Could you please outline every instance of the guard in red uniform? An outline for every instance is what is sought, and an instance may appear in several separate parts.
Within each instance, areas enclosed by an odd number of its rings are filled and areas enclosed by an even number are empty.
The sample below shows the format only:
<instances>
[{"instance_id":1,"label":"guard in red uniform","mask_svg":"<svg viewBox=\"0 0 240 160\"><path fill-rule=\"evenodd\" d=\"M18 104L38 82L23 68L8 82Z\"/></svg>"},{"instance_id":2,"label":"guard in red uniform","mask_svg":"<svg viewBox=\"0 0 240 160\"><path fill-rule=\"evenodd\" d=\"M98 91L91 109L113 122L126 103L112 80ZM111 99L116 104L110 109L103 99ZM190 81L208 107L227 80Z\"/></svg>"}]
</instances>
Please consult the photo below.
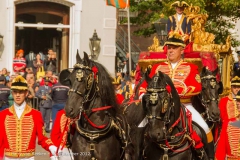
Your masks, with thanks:
<instances>
[{"instance_id":1,"label":"guard in red uniform","mask_svg":"<svg viewBox=\"0 0 240 160\"><path fill-rule=\"evenodd\" d=\"M67 133L68 133L71 122L72 122L71 119L66 117L66 115L65 110L60 110L57 114L56 118L55 123L51 132L51 139L54 144L54 145L58 147L58 160L69 160L73 159L72 151L66 147L67 139ZM54 160L57 158L55 156L51 156L51 159Z\"/></svg>"},{"instance_id":2,"label":"guard in red uniform","mask_svg":"<svg viewBox=\"0 0 240 160\"><path fill-rule=\"evenodd\" d=\"M117 78L113 78L112 84L113 84L115 88L116 98L117 102L119 105L122 104L123 100L124 102L124 96L123 98L122 92L123 92L121 88L121 78L119 77L115 77Z\"/></svg>"},{"instance_id":3,"label":"guard in red uniform","mask_svg":"<svg viewBox=\"0 0 240 160\"><path fill-rule=\"evenodd\" d=\"M26 104L25 99L28 94L28 85L26 80L22 76L18 76L14 79L13 79L11 88L13 97L14 99L14 103L11 107L4 110L0 113L0 126L1 130L0 135L0 159L11 160L21 159L22 160L34 160L35 153L36 141L38 138L38 144L42 146L45 150L50 151L54 156L56 153L57 147L53 145L51 140L44 136L45 131L44 130L44 123L40 112L32 108Z\"/></svg>"},{"instance_id":4,"label":"guard in red uniform","mask_svg":"<svg viewBox=\"0 0 240 160\"><path fill-rule=\"evenodd\" d=\"M220 116L223 123L226 121L231 121L235 120L239 113L237 110L236 103L235 99L237 94L240 89L240 77L236 76L231 80L231 93L227 96L221 98L219 104Z\"/></svg>"},{"instance_id":5,"label":"guard in red uniform","mask_svg":"<svg viewBox=\"0 0 240 160\"><path fill-rule=\"evenodd\" d=\"M199 124L203 128L206 133L208 140L208 154L209 159L214 159L214 154L213 147L214 149L213 138L212 133L208 126L202 117L195 109L192 105L190 99L191 97L200 93L202 88L200 76L198 71L198 67L194 64L186 62L182 58L185 45L181 35L177 32L170 32L168 39L165 43L165 46L167 46L167 58L166 62L161 62L163 63L156 64L152 67L151 72L149 76L152 77L159 71L160 71L166 74L171 78L178 93L180 97L181 102L192 114L192 120ZM146 91L147 84L145 80L141 86L139 91L140 99Z\"/></svg>"},{"instance_id":6,"label":"guard in red uniform","mask_svg":"<svg viewBox=\"0 0 240 160\"><path fill-rule=\"evenodd\" d=\"M216 149L215 158L217 160L239 160L240 158L240 121L238 121L239 117L238 114L234 114L236 115L234 118L234 115L231 115L230 119L226 119L223 121L222 128L218 144ZM230 107L234 107L234 113L236 110L239 114L240 108L240 91L239 91L236 96L236 101L236 102L234 106L228 106ZM230 102L232 101L235 101L235 100L228 100L231 101L229 102L230 104L234 102ZM232 83L235 81L236 84L236 79L234 80L233 78ZM240 81L238 82L240 86ZM227 112L226 115L228 114ZM234 125L237 124L239 125Z\"/></svg>"}]
</instances>

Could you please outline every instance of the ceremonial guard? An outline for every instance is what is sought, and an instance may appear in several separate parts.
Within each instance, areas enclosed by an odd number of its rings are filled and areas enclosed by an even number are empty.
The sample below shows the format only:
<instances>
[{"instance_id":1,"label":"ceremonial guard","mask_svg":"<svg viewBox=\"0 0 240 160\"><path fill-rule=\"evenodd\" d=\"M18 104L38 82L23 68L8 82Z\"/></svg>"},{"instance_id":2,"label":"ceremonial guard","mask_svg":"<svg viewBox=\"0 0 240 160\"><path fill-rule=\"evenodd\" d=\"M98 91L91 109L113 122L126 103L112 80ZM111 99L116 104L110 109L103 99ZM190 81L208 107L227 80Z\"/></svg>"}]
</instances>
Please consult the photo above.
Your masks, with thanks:
<instances>
[{"instance_id":1,"label":"ceremonial guard","mask_svg":"<svg viewBox=\"0 0 240 160\"><path fill-rule=\"evenodd\" d=\"M62 85L59 81L58 83L53 85L52 90L52 95L51 93L53 102L52 111L52 124L53 126L55 121L56 115L58 111L63 109L65 105L68 98L68 95L69 87Z\"/></svg>"},{"instance_id":2,"label":"ceremonial guard","mask_svg":"<svg viewBox=\"0 0 240 160\"><path fill-rule=\"evenodd\" d=\"M240 127L239 114L236 114L235 113L235 117L230 117L232 118L227 121L225 120L222 124L222 129L220 135L220 136L216 150L215 157L216 160L239 160L240 158ZM236 102L234 106L229 106L231 107L235 107L234 112L234 114L236 110L239 113L240 109L240 90L235 97L236 98ZM240 84L240 80L238 83ZM230 113L226 113L224 114L228 114ZM235 100L231 100L234 101L235 101Z\"/></svg>"},{"instance_id":3,"label":"ceremonial guard","mask_svg":"<svg viewBox=\"0 0 240 160\"><path fill-rule=\"evenodd\" d=\"M170 32L169 35L168 40L166 41L164 46L167 46L167 58L166 62L163 62L159 64L155 64L152 68L149 76L152 77L159 71L160 71L166 74L171 78L178 93L179 94L181 103L192 113L192 120L197 123L203 128L206 133L208 140L208 144L207 149L209 155L207 156L211 159L215 158L214 157L214 153L213 148L214 148L213 139L212 133L208 126L202 117L194 108L191 103L191 97L199 94L202 88L200 76L198 71L198 67L194 64L186 62L182 59L182 55L184 50L185 45L182 36L177 32ZM139 94L141 98L146 91L147 84L145 80L140 87Z\"/></svg>"},{"instance_id":4,"label":"ceremonial guard","mask_svg":"<svg viewBox=\"0 0 240 160\"><path fill-rule=\"evenodd\" d=\"M6 81L6 80L4 75L0 75L0 111L1 111L9 107L8 100L10 93L10 88L5 85Z\"/></svg>"},{"instance_id":5,"label":"ceremonial guard","mask_svg":"<svg viewBox=\"0 0 240 160\"><path fill-rule=\"evenodd\" d=\"M0 112L0 126L1 130L0 135L0 159L11 160L34 160L35 150L36 144L36 140L38 140L38 144L42 146L46 150L51 152L51 154L56 155L57 147L53 145L51 140L44 136L44 131L43 127L44 123L40 112L32 108L26 104L25 99L28 93L28 87L27 82L22 76L18 76L14 79L13 79L11 88L14 101L14 105Z\"/></svg>"},{"instance_id":6,"label":"ceremonial guard","mask_svg":"<svg viewBox=\"0 0 240 160\"><path fill-rule=\"evenodd\" d=\"M58 147L58 160L69 160L73 159L72 151L69 149L68 151L67 144L67 138L70 127L71 121L72 123L71 119L66 117L65 110L60 110L57 114L55 122L55 124L53 127L51 134L51 139L54 144L54 145ZM56 156L51 156L51 160L55 160L56 158Z\"/></svg>"},{"instance_id":7,"label":"ceremonial guard","mask_svg":"<svg viewBox=\"0 0 240 160\"><path fill-rule=\"evenodd\" d=\"M52 99L51 94L52 90L50 86L49 85L49 79L46 77L44 80L45 85L44 86L40 86L37 92L36 91L36 95L39 99L40 97L40 103L39 108L43 118L46 125L45 126L45 131L48 133L50 133L50 121L52 106Z\"/></svg>"},{"instance_id":8,"label":"ceremonial guard","mask_svg":"<svg viewBox=\"0 0 240 160\"><path fill-rule=\"evenodd\" d=\"M236 100L235 102L236 96L237 94L240 89L240 77L236 76L231 80L231 93L227 96L221 98L219 102L219 104L220 116L223 123L226 121L236 120L236 118L238 115L239 114L236 107Z\"/></svg>"},{"instance_id":9,"label":"ceremonial guard","mask_svg":"<svg viewBox=\"0 0 240 160\"><path fill-rule=\"evenodd\" d=\"M184 39L185 42L189 38L191 31L191 22L189 18L183 14L184 9L189 6L185 1L177 1L172 4L171 3L171 7L175 7L176 13L175 15L169 16L167 24L167 28L168 34L171 30L172 31L180 32Z\"/></svg>"},{"instance_id":10,"label":"ceremonial guard","mask_svg":"<svg viewBox=\"0 0 240 160\"><path fill-rule=\"evenodd\" d=\"M132 70L130 73L130 81L127 81L127 82L123 89L123 93L122 93L125 99L128 99L133 95L135 86L135 71Z\"/></svg>"},{"instance_id":11,"label":"ceremonial guard","mask_svg":"<svg viewBox=\"0 0 240 160\"><path fill-rule=\"evenodd\" d=\"M122 94L121 83L121 77L115 77L117 78L113 78L112 84L114 85L115 89L116 99L118 104L122 104L122 103L124 100L124 98Z\"/></svg>"}]
</instances>

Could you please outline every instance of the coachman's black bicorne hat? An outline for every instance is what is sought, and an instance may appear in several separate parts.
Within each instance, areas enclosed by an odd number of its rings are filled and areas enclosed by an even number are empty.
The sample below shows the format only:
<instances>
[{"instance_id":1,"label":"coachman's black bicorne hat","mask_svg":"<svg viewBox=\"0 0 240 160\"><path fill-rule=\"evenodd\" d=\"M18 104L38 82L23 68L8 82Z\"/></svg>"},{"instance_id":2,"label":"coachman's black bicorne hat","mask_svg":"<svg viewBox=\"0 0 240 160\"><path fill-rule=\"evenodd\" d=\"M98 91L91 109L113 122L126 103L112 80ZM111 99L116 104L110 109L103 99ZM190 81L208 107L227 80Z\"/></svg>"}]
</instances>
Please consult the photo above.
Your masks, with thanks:
<instances>
[{"instance_id":1,"label":"coachman's black bicorne hat","mask_svg":"<svg viewBox=\"0 0 240 160\"><path fill-rule=\"evenodd\" d=\"M187 2L183 1L176 1L170 5L172 6L170 7L188 7L189 5Z\"/></svg>"},{"instance_id":2,"label":"coachman's black bicorne hat","mask_svg":"<svg viewBox=\"0 0 240 160\"><path fill-rule=\"evenodd\" d=\"M185 47L185 44L182 36L179 32L175 31L170 31L172 32L169 32L168 38L164 45L164 46L167 45L173 45Z\"/></svg>"}]
</instances>

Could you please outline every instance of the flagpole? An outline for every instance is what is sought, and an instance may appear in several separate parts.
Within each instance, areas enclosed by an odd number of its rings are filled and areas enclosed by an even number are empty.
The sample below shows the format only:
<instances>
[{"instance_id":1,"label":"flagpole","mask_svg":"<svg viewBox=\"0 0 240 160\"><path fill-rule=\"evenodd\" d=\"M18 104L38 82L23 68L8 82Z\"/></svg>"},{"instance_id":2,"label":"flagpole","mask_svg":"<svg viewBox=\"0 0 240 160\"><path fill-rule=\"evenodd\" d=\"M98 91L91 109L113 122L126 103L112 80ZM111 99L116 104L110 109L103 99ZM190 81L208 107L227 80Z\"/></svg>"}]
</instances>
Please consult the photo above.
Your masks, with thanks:
<instances>
[{"instance_id":1,"label":"flagpole","mask_svg":"<svg viewBox=\"0 0 240 160\"><path fill-rule=\"evenodd\" d=\"M131 72L131 62L132 64L131 59L131 45L130 30L130 4L127 9L128 24L128 44L129 58L129 75ZM129 0L128 0L128 4L129 4Z\"/></svg>"}]
</instances>

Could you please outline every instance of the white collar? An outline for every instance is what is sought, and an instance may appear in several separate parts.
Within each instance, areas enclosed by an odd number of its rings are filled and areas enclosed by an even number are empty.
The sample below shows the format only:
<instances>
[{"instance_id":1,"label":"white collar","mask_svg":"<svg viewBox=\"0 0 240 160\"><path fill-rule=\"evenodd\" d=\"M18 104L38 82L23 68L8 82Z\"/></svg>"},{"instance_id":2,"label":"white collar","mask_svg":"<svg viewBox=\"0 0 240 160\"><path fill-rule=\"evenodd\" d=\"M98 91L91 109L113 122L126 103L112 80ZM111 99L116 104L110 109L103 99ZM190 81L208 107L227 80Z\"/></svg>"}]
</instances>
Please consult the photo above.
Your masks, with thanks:
<instances>
[{"instance_id":1,"label":"white collar","mask_svg":"<svg viewBox=\"0 0 240 160\"><path fill-rule=\"evenodd\" d=\"M182 16L182 14L177 14L178 21L180 21L180 20Z\"/></svg>"},{"instance_id":2,"label":"white collar","mask_svg":"<svg viewBox=\"0 0 240 160\"><path fill-rule=\"evenodd\" d=\"M172 69L174 69L176 67L179 62L174 62L176 63L171 63Z\"/></svg>"},{"instance_id":3,"label":"white collar","mask_svg":"<svg viewBox=\"0 0 240 160\"><path fill-rule=\"evenodd\" d=\"M26 106L26 102L25 101L20 105L19 105L14 102L14 107L15 111L24 110Z\"/></svg>"}]
</instances>

